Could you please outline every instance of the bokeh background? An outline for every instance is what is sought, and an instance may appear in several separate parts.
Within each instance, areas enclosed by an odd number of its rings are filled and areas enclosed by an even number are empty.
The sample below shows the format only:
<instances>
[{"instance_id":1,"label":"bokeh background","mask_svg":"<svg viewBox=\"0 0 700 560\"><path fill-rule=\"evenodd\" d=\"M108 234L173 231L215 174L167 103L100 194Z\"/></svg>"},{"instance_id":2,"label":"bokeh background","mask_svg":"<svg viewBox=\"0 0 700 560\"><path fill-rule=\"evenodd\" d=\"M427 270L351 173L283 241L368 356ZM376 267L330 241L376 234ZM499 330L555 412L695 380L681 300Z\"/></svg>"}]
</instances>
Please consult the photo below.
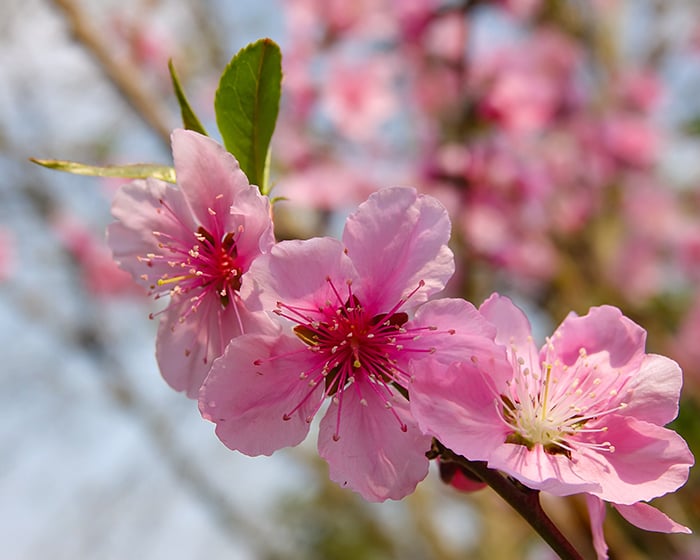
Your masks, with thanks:
<instances>
[{"instance_id":1,"label":"bokeh background","mask_svg":"<svg viewBox=\"0 0 700 560\"><path fill-rule=\"evenodd\" d=\"M328 482L325 465L315 457L315 440L267 458L250 458L225 450L190 400L171 391L160 378L154 358L155 323L147 315L159 308L114 267L103 239L111 198L120 181L66 175L29 164L30 156L104 164L143 162L170 164L168 133L181 122L166 68L172 58L192 105L215 138L213 98L220 73L235 51L261 36L270 36L282 46L285 72L281 113L273 143L273 195L287 197L274 208L278 239L338 233L348 212L377 188L409 184L440 198L451 212L458 271L448 290L478 304L493 291L505 292L527 309L538 333L549 333L571 309L584 314L590 305L615 304L649 331L648 349L676 358L686 371L680 418L673 424L697 454L700 447L700 19L700 3L693 0L480 0L255 0L2 0L0 10L0 558L11 560L97 558L356 559L551 558L546 545L490 490L463 495L442 483L435 469L413 495L400 502L369 504ZM700 558L697 536L648 534L633 528L609 511L606 530L612 558ZM545 508L587 558L592 552L583 502L543 497ZM693 471L686 487L653 503L679 521L700 530L700 482Z\"/></svg>"}]
</instances>

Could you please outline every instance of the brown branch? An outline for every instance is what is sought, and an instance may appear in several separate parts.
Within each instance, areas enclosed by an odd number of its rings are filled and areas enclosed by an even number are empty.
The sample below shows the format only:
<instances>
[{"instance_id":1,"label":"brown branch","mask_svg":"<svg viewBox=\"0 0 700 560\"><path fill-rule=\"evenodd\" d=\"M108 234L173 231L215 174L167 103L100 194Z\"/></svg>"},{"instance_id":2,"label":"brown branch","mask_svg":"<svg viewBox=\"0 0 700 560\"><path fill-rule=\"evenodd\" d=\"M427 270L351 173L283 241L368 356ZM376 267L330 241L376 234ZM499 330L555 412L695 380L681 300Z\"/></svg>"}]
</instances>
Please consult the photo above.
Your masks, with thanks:
<instances>
[{"instance_id":1,"label":"brown branch","mask_svg":"<svg viewBox=\"0 0 700 560\"><path fill-rule=\"evenodd\" d=\"M71 27L71 32L75 39L84 46L89 53L96 59L100 67L106 76L114 85L122 96L138 115L159 136L166 146L170 146L170 134L172 127L168 125L169 120L162 109L158 99L140 85L144 82L140 69L127 60L119 60L112 55L110 48L99 31L84 14L77 2L73 0L53 0L53 4L62 11Z\"/></svg>"},{"instance_id":2,"label":"brown branch","mask_svg":"<svg viewBox=\"0 0 700 560\"><path fill-rule=\"evenodd\" d=\"M539 492L515 483L498 472L487 467L486 463L481 461L470 461L446 448L438 441L434 440L432 450L428 453L429 458L439 457L441 462L448 463L455 463L473 475L487 484L527 521L531 526L563 560L582 560L582 557L548 517L542 508L539 499Z\"/></svg>"}]
</instances>

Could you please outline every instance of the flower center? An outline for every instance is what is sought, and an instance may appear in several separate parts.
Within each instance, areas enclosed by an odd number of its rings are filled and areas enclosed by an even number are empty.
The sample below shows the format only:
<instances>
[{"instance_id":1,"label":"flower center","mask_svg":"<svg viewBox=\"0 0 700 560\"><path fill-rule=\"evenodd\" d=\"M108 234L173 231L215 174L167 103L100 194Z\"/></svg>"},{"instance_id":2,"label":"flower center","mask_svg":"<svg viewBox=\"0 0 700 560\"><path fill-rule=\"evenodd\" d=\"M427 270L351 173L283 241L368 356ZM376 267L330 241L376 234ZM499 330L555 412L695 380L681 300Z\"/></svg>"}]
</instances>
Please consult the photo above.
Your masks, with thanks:
<instances>
[{"instance_id":1,"label":"flower center","mask_svg":"<svg viewBox=\"0 0 700 560\"><path fill-rule=\"evenodd\" d=\"M374 381L390 382L399 381L401 372L396 368L396 359L391 355L403 348L397 341L406 332L403 326L408 320L407 314L402 312L370 316L363 308L358 298L352 295L340 306L327 305L319 310L323 318L307 324L299 324L294 329L295 334L315 352L324 358L323 372L328 390L331 396L357 375L366 375Z\"/></svg>"},{"instance_id":2,"label":"flower center","mask_svg":"<svg viewBox=\"0 0 700 560\"><path fill-rule=\"evenodd\" d=\"M614 374L600 377L597 365L591 364L584 348L580 348L578 360L570 367L562 364L560 360L544 361L540 364L540 372L531 371L523 357L518 357L516 349L512 347L515 369L508 393L501 396L496 406L502 419L513 431L506 436L506 443L524 445L530 450L540 444L548 454L562 454L571 460L571 453L579 446L600 451L615 452L614 446L609 441L600 441L600 434L608 430L601 423L602 418L625 407L618 397L626 383ZM547 356L555 347L547 340ZM528 363L539 363L534 359Z\"/></svg>"},{"instance_id":3,"label":"flower center","mask_svg":"<svg viewBox=\"0 0 700 560\"><path fill-rule=\"evenodd\" d=\"M347 295L342 297L331 279L326 278L334 295L333 299L313 309L291 306L278 301L276 313L298 324L292 330L314 355L308 370L300 373L300 379L307 380L311 389L304 398L285 418L289 418L311 395L320 383L324 383L324 397L331 397L339 405L334 439L339 439L339 425L344 391L351 386L360 393L360 403L366 407L367 403L361 392L370 390L380 397L387 409L391 411L404 432L408 428L393 408L392 401L396 391L406 395L405 388L411 377L400 363L402 356L409 352L434 352L434 348L416 348L414 344L404 345L410 341L415 341L426 331L436 331L435 327L417 327L407 328L408 315L400 310L411 297L425 284L421 281L411 293L401 299L387 313L372 313L364 308L360 299L352 292L352 281L347 281ZM307 421L309 421L321 405L321 401Z\"/></svg>"},{"instance_id":4,"label":"flower center","mask_svg":"<svg viewBox=\"0 0 700 560\"><path fill-rule=\"evenodd\" d=\"M201 226L193 234L194 239L178 238L163 232L153 231L153 235L158 239L159 254L151 253L138 259L151 266L155 263L165 263L173 271L163 273L151 287L151 293L156 293L156 299L165 294L183 294L194 292L190 300L192 305L186 315L196 310L204 299L210 294L215 294L223 308L227 307L231 300L240 289L242 280L242 270L238 258L237 239L243 231L242 224L235 233L229 232L218 238ZM174 218L179 220L174 212L161 200L161 204Z\"/></svg>"}]
</instances>

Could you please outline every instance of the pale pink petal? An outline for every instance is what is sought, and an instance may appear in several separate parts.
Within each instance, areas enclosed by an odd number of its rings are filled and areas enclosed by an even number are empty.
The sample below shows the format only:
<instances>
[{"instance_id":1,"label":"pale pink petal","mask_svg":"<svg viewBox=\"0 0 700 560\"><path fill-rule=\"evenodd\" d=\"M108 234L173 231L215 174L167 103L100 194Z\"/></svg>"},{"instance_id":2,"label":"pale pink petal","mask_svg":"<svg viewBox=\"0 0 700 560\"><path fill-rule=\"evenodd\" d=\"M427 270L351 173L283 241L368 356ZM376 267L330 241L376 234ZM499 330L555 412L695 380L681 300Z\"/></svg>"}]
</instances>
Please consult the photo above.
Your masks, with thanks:
<instances>
[{"instance_id":1,"label":"pale pink petal","mask_svg":"<svg viewBox=\"0 0 700 560\"><path fill-rule=\"evenodd\" d=\"M172 148L178 186L187 200L192 212L202 226L216 239L221 239L230 229L231 217L230 208L237 196L250 188L249 182L235 158L222 146L212 139L190 130L178 129L171 134Z\"/></svg>"},{"instance_id":2,"label":"pale pink petal","mask_svg":"<svg viewBox=\"0 0 700 560\"><path fill-rule=\"evenodd\" d=\"M523 358L530 370L536 372L540 370L539 359L539 353L534 343L531 332L531 326L525 314L507 297L494 293L480 306L479 312L496 327L497 331L495 341L505 347L512 363L517 363L518 358Z\"/></svg>"},{"instance_id":3,"label":"pale pink petal","mask_svg":"<svg viewBox=\"0 0 700 560\"><path fill-rule=\"evenodd\" d=\"M678 406L682 381L682 371L676 362L664 356L651 354L646 356L633 380L631 398L626 401L628 406L625 410L625 415L632 416L654 424L664 425L675 419L678 413Z\"/></svg>"},{"instance_id":4,"label":"pale pink petal","mask_svg":"<svg viewBox=\"0 0 700 560\"><path fill-rule=\"evenodd\" d=\"M661 511L646 503L642 502L629 505L611 504L627 521L639 528L649 531L668 533L684 533L688 534L693 533L689 528L674 521Z\"/></svg>"},{"instance_id":5,"label":"pale pink petal","mask_svg":"<svg viewBox=\"0 0 700 560\"><path fill-rule=\"evenodd\" d=\"M445 298L427 302L418 308L413 319L406 324L406 328L417 329L423 328L430 329L416 341L415 345L419 347L429 339L431 355L444 364L464 360L479 364L497 384L504 383L512 376L512 367L507 360L504 349L494 343L495 327L483 317L472 304L458 298ZM420 376L421 368L415 368L416 374ZM421 359L421 354L415 354L415 359Z\"/></svg>"},{"instance_id":6,"label":"pale pink petal","mask_svg":"<svg viewBox=\"0 0 700 560\"><path fill-rule=\"evenodd\" d=\"M605 351L609 356L610 366L624 373L636 370L644 359L646 331L622 314L618 308L610 306L592 307L587 315L580 317L573 313L569 314L551 337L555 348L554 353L564 364L570 365L580 358L580 349L584 348L589 355Z\"/></svg>"},{"instance_id":7,"label":"pale pink petal","mask_svg":"<svg viewBox=\"0 0 700 560\"><path fill-rule=\"evenodd\" d=\"M164 260L145 258L149 253L159 253L158 245L159 241L154 232L178 239L184 239L186 244L194 240L193 233L196 229L188 207L180 191L164 182L150 178L145 181L135 181L120 188L115 195L112 206L112 214L119 221L109 225L107 229L107 240L115 259L121 268L132 274L136 281L149 288L165 274L171 274L172 270ZM173 211L168 211L166 206Z\"/></svg>"},{"instance_id":8,"label":"pale pink petal","mask_svg":"<svg viewBox=\"0 0 700 560\"><path fill-rule=\"evenodd\" d=\"M608 560L608 547L604 536L603 525L606 514L605 503L600 499L587 493L585 496L590 519L591 530L594 548L597 555L597 560Z\"/></svg>"},{"instance_id":9,"label":"pale pink petal","mask_svg":"<svg viewBox=\"0 0 700 560\"><path fill-rule=\"evenodd\" d=\"M435 198L417 194L413 188L389 188L374 193L348 218L343 235L343 241L354 264L362 278L362 291L366 306L381 308L394 304L403 296L418 287L420 281L425 281L425 286L411 298L412 306L426 301L429 295L442 290L454 271L454 257L447 245L450 235L450 221L446 210Z\"/></svg>"},{"instance_id":10,"label":"pale pink petal","mask_svg":"<svg viewBox=\"0 0 700 560\"><path fill-rule=\"evenodd\" d=\"M241 295L252 308L256 309L261 306L267 309L273 309L279 300L290 306L298 306L306 308L314 305L324 305L327 301L336 302L337 298L334 294L329 278L344 297L347 293L347 280L353 280L357 276L351 262L343 250L343 246L338 240L330 238L315 238L307 240L297 240L283 241L275 245L268 254L262 255L252 264L241 290Z\"/></svg>"},{"instance_id":11,"label":"pale pink petal","mask_svg":"<svg viewBox=\"0 0 700 560\"><path fill-rule=\"evenodd\" d=\"M630 417L610 413L601 421L601 425L607 427L607 431L598 436L610 442L615 448L615 452L597 452L581 446L578 450L574 470L587 480L598 480L602 489L591 492L604 500L620 504L630 504L640 501L647 501L677 489L687 481L689 468L695 461L685 441L674 431ZM590 428L597 428L596 424L589 422Z\"/></svg>"},{"instance_id":12,"label":"pale pink petal","mask_svg":"<svg viewBox=\"0 0 700 560\"><path fill-rule=\"evenodd\" d=\"M323 394L323 386L309 387L308 383L299 379L299 373L307 367L309 349L295 337L284 336L244 335L231 341L222 357L216 360L200 391L199 404L202 416L216 424L216 434L227 447L252 456L272 454L275 450L300 443L309 432L310 420ZM294 411L295 407L303 401L302 405Z\"/></svg>"},{"instance_id":13,"label":"pale pink petal","mask_svg":"<svg viewBox=\"0 0 700 560\"><path fill-rule=\"evenodd\" d=\"M476 366L470 362L456 362L446 367L433 357L413 364L416 372L409 388L411 410L422 431L437 438L447 447L471 460L487 460L496 449L504 445L508 430L501 420L497 412L497 399L495 391Z\"/></svg>"},{"instance_id":14,"label":"pale pink petal","mask_svg":"<svg viewBox=\"0 0 700 560\"><path fill-rule=\"evenodd\" d=\"M251 186L239 191L231 207L226 230L235 234L238 258L237 263L245 273L254 259L262 253L268 252L275 242L269 199L260 195L257 187Z\"/></svg>"},{"instance_id":15,"label":"pale pink petal","mask_svg":"<svg viewBox=\"0 0 700 560\"><path fill-rule=\"evenodd\" d=\"M425 454L430 449L431 437L421 434L408 410L408 404L400 395L391 400L394 410L407 427L407 431L402 431L400 424L392 412L386 408L384 395L379 396L366 380L345 388L340 405L333 401L321 422L318 445L319 454L329 463L329 477L341 486L350 488L370 501L398 500L413 492L416 486L428 473L428 461ZM336 442L333 437L339 427L339 438ZM340 409L340 424L338 425L339 405Z\"/></svg>"},{"instance_id":16,"label":"pale pink petal","mask_svg":"<svg viewBox=\"0 0 700 560\"><path fill-rule=\"evenodd\" d=\"M173 389L186 392L188 398L196 398L200 387L216 358L222 355L225 348L229 341L243 332L273 334L278 326L262 312L252 313L243 306L232 301L226 308L222 307L218 298L204 298L196 311L191 313L191 303L189 297L174 295L160 322L156 342L156 356L160 370L164 378ZM186 322L179 320L184 314L188 314Z\"/></svg>"},{"instance_id":17,"label":"pale pink petal","mask_svg":"<svg viewBox=\"0 0 700 560\"><path fill-rule=\"evenodd\" d=\"M544 491L560 496L565 496L583 492L591 492L601 488L594 478L583 478L574 470L572 461L562 454L552 454L545 452L542 445L536 445L529 451L526 446L517 444L506 444L501 446L494 450L488 462L489 467L505 472L531 488Z\"/></svg>"}]
</instances>

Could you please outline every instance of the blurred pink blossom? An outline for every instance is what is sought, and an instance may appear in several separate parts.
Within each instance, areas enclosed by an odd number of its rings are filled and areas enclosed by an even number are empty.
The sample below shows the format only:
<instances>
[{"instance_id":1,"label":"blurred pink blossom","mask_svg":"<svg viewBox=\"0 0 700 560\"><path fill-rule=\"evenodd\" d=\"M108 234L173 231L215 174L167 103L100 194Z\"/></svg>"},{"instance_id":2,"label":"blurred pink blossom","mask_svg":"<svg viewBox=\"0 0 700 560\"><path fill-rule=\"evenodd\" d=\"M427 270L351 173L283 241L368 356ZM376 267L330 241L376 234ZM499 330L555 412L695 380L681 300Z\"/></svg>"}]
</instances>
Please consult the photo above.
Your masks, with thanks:
<instances>
[{"instance_id":1,"label":"blurred pink blossom","mask_svg":"<svg viewBox=\"0 0 700 560\"><path fill-rule=\"evenodd\" d=\"M503 47L495 52L476 59L472 71L473 88L483 92L480 98L480 108L482 115L504 127L506 131L517 133L530 133L548 125L552 120L569 102L575 90L574 72L581 56L575 43L564 36L551 30L542 30L523 41L509 47Z\"/></svg>"},{"instance_id":2,"label":"blurred pink blossom","mask_svg":"<svg viewBox=\"0 0 700 560\"><path fill-rule=\"evenodd\" d=\"M648 167L654 164L657 160L661 145L661 137L658 127L653 125L647 117L631 113L617 113L608 115L603 122L602 137L609 152L623 163L635 167Z\"/></svg>"},{"instance_id":3,"label":"blurred pink blossom","mask_svg":"<svg viewBox=\"0 0 700 560\"><path fill-rule=\"evenodd\" d=\"M290 170L280 179L275 188L275 196L280 196L288 199L291 203L303 206L327 210L335 210L354 205L358 199L369 196L376 188L360 170L341 162L328 161L315 164L296 170Z\"/></svg>"},{"instance_id":4,"label":"blurred pink blossom","mask_svg":"<svg viewBox=\"0 0 700 560\"><path fill-rule=\"evenodd\" d=\"M360 63L349 63L339 59L331 59L329 73L326 77L321 88L321 108L325 117L344 135L355 141L369 140L377 136L379 127L393 115L398 107L396 96L393 90L395 77L394 64L388 59L376 57Z\"/></svg>"},{"instance_id":5,"label":"blurred pink blossom","mask_svg":"<svg viewBox=\"0 0 700 560\"><path fill-rule=\"evenodd\" d=\"M13 275L14 265L14 237L8 229L0 227L0 282L8 279Z\"/></svg>"},{"instance_id":6,"label":"blurred pink blossom","mask_svg":"<svg viewBox=\"0 0 700 560\"><path fill-rule=\"evenodd\" d=\"M55 233L68 252L72 255L82 274L82 279L89 292L98 297L107 297L126 294L137 294L145 295L145 290L140 289L136 286L127 272L121 270L113 260L111 251L102 237L98 237L83 223L77 217L62 214L52 217L51 225Z\"/></svg>"}]
</instances>

